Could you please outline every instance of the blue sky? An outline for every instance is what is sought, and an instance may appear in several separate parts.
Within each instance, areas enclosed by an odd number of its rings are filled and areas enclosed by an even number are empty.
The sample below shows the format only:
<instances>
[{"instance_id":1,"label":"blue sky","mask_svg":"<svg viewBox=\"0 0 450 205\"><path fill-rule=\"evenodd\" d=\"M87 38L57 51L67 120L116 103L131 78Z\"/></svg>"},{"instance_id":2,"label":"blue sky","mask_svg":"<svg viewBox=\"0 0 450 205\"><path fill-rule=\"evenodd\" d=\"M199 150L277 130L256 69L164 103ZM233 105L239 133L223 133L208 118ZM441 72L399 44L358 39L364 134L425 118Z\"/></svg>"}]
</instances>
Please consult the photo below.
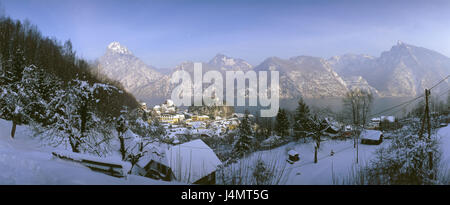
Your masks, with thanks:
<instances>
[{"instance_id":1,"label":"blue sky","mask_svg":"<svg viewBox=\"0 0 450 205\"><path fill-rule=\"evenodd\" d=\"M267 57L276 56L284 58L301 55L308 55L326 57L348 53L357 53L379 56L382 51L387 50L399 40L407 43L432 49L450 57L450 1L337 1L303 0L293 1L281 0L277 1L255 0L162 0L158 1L130 0L0 0L7 14L16 19L28 19L39 27L44 35L55 37L62 41L71 39L79 56L92 60L102 55L110 42L117 41L126 46L137 56L149 64L160 68L173 67L183 61L208 61L218 53L244 59L256 66Z\"/></svg>"}]
</instances>

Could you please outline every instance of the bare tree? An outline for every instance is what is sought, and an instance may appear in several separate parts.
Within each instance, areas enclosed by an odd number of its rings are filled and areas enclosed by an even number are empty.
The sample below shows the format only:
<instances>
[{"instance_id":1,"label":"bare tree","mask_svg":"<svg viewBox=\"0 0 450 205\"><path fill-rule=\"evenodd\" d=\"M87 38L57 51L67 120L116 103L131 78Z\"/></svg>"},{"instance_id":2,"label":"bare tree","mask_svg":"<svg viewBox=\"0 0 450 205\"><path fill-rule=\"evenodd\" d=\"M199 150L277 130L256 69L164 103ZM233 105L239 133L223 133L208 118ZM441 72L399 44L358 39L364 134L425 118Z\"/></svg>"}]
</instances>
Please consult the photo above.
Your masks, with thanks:
<instances>
[{"instance_id":1,"label":"bare tree","mask_svg":"<svg viewBox=\"0 0 450 205\"><path fill-rule=\"evenodd\" d=\"M373 102L373 97L372 93L364 90L358 89L353 89L347 93L343 100L344 108L350 111L354 127L358 129L366 125ZM358 163L358 136L357 132L354 136L354 146L357 150L357 157L356 162Z\"/></svg>"}]
</instances>

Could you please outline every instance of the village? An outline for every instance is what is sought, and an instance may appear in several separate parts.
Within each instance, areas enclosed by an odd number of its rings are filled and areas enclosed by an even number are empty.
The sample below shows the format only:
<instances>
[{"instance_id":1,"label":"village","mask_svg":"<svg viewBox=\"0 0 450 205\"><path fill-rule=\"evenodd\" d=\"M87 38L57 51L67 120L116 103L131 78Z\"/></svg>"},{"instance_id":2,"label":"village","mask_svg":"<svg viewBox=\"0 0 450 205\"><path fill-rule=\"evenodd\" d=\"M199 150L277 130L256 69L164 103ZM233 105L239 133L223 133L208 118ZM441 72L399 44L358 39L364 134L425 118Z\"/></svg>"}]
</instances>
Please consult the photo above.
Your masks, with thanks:
<instances>
[{"instance_id":1,"label":"village","mask_svg":"<svg viewBox=\"0 0 450 205\"><path fill-rule=\"evenodd\" d=\"M158 120L165 129L169 138L173 140L172 143L176 144L180 144L180 138L184 138L189 135L195 138L202 137L221 137L231 131L236 129L239 124L239 120L244 117L244 113L227 113L220 111L210 115L206 115L201 112L191 112L187 109L183 110L175 106L172 100L168 99L166 102L160 105L156 105L152 108L147 108L146 103L141 103L141 110L154 118L149 119L149 123L154 119ZM249 115L250 118L253 118L253 115Z\"/></svg>"}]
</instances>

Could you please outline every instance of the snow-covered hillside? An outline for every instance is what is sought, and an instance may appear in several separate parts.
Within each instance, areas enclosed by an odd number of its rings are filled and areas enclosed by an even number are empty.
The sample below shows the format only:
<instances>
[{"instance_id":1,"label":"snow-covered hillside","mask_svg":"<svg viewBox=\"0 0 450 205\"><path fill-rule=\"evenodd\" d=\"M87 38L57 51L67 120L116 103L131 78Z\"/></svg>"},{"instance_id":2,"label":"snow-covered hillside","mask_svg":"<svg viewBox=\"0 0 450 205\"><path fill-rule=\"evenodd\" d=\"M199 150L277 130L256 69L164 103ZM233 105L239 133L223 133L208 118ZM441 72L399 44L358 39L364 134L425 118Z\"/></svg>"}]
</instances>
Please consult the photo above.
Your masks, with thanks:
<instances>
[{"instance_id":1,"label":"snow-covered hillside","mask_svg":"<svg viewBox=\"0 0 450 205\"><path fill-rule=\"evenodd\" d=\"M365 165L374 157L375 150L381 146L388 146L390 142L386 140L380 145L359 145L359 163L356 165L356 150L353 146L353 140L340 141L336 140L328 140L322 142L318 154L318 163L314 164L314 142L303 143L301 142L293 142L275 149L265 151L257 152L244 159L244 162L239 162L229 167L224 172L235 170L239 167L249 167L244 173L248 173L249 177L253 174L252 166L258 159L262 159L269 167L276 164L277 170L273 173L282 175L279 180L279 184L296 185L325 185L342 184L341 180L346 178L352 170L356 169ZM286 161L288 157L287 152L290 150L294 150L299 153L300 160L292 164L290 164ZM331 157L331 151L335 152Z\"/></svg>"},{"instance_id":2,"label":"snow-covered hillside","mask_svg":"<svg viewBox=\"0 0 450 205\"><path fill-rule=\"evenodd\" d=\"M283 185L331 185L335 184L339 185L348 183L347 179L351 178L362 168L370 164L372 159L376 158L375 151L381 147L388 147L391 143L390 139L385 140L379 145L369 145L359 144L359 149L358 153L359 157L358 163L356 163L357 152L353 145L353 140L349 139L344 141L336 140L327 140L322 142L318 154L318 163L314 164L314 142L293 142L271 150L256 152L234 164L224 169L217 179L224 180L220 183L231 183L232 177L238 177L228 173L237 173L244 183L253 184L253 174L254 168L258 160L262 160L275 175L281 175L278 177L274 177L275 183ZM438 130L437 135L441 142L442 156L442 168L445 170L450 170L450 125ZM294 150L299 154L300 160L292 164L287 163L289 150ZM333 150L333 155L330 154Z\"/></svg>"},{"instance_id":3,"label":"snow-covered hillside","mask_svg":"<svg viewBox=\"0 0 450 205\"><path fill-rule=\"evenodd\" d=\"M447 172L450 171L450 125L446 125L448 126L442 128L438 130L437 135L438 139L440 140L441 146L441 159L442 169Z\"/></svg>"},{"instance_id":4,"label":"snow-covered hillside","mask_svg":"<svg viewBox=\"0 0 450 205\"><path fill-rule=\"evenodd\" d=\"M11 126L11 121L0 120L0 184L37 184L41 185L48 184L67 184L82 185L86 184L91 185L95 184L100 185L116 185L139 184L155 185L174 184L133 175L129 175L125 178L118 178L92 171L88 168L76 163L53 158L51 152L56 150L53 148L44 146L36 139L32 138L32 130L27 126L18 126L15 139L11 139L9 135Z\"/></svg>"}]
</instances>

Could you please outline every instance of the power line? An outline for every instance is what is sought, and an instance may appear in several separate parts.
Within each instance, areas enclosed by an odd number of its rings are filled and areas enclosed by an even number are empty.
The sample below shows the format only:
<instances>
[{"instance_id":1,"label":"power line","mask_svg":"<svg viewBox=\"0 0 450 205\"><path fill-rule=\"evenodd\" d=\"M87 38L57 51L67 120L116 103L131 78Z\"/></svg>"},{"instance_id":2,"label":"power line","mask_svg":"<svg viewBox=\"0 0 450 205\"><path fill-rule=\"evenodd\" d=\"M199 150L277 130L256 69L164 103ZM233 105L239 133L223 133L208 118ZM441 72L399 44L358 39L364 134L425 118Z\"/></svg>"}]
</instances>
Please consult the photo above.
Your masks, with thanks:
<instances>
[{"instance_id":1,"label":"power line","mask_svg":"<svg viewBox=\"0 0 450 205\"><path fill-rule=\"evenodd\" d=\"M411 100L404 102L400 104L386 109L382 111L375 114L369 115L369 117L371 117L376 116L381 114L392 110L398 107L400 107L406 105L406 106L418 99L424 97L425 95L423 94ZM428 90L430 90L434 88L438 85L443 82L450 77L450 75L447 75L447 76L434 85Z\"/></svg>"},{"instance_id":2,"label":"power line","mask_svg":"<svg viewBox=\"0 0 450 205\"><path fill-rule=\"evenodd\" d=\"M433 86L428 90L430 90L437 86L438 85L443 82L450 77L450 75L447 75L446 77Z\"/></svg>"},{"instance_id":3,"label":"power line","mask_svg":"<svg viewBox=\"0 0 450 205\"><path fill-rule=\"evenodd\" d=\"M445 94L447 94L450 90L450 88L445 91L439 94L438 94L437 98L438 98L444 95Z\"/></svg>"},{"instance_id":4,"label":"power line","mask_svg":"<svg viewBox=\"0 0 450 205\"><path fill-rule=\"evenodd\" d=\"M404 102L400 104L386 109L380 112L370 115L368 116L371 117L376 116L381 114L392 110L399 107L406 105L406 106L418 99L424 97L424 94L421 95L411 100Z\"/></svg>"}]
</instances>

